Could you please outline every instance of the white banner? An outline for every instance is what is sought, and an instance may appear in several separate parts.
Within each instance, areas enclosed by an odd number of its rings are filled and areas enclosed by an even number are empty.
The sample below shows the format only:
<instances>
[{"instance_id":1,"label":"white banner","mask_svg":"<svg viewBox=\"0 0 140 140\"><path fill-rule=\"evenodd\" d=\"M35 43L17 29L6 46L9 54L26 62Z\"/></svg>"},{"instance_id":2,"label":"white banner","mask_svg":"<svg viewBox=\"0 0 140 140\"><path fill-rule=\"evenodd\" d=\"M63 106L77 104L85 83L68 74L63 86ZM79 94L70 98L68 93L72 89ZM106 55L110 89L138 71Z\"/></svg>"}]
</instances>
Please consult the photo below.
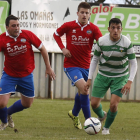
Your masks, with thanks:
<instances>
[{"instance_id":1,"label":"white banner","mask_svg":"<svg viewBox=\"0 0 140 140\"><path fill-rule=\"evenodd\" d=\"M21 29L29 30L36 34L42 41L46 48L48 52L61 52L61 51L58 46L53 37L53 34L56 30L59 27L65 22L71 21L77 19L77 8L80 2L81 1L49 1L48 3L48 0L27 0L29 1L21 0L12 0L11 14L12 14L20 18L20 25ZM62 38L64 45L66 44L64 35ZM35 47L34 50L36 50Z\"/></svg>"}]
</instances>

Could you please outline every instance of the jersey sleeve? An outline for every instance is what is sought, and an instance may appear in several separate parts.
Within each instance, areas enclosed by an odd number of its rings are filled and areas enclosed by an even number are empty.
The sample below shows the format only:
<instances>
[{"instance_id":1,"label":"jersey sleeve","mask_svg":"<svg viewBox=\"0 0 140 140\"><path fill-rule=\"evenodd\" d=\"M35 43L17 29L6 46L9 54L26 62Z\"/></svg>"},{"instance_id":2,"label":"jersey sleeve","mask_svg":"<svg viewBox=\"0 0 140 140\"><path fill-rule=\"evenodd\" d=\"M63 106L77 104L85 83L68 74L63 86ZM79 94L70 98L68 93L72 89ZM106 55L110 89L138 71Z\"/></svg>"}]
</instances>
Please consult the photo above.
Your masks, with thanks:
<instances>
[{"instance_id":1,"label":"jersey sleeve","mask_svg":"<svg viewBox=\"0 0 140 140\"><path fill-rule=\"evenodd\" d=\"M94 37L96 41L96 43L101 36L102 38L102 34L100 30L96 25L95 28L96 26L94 33L95 31L94 36Z\"/></svg>"},{"instance_id":2,"label":"jersey sleeve","mask_svg":"<svg viewBox=\"0 0 140 140\"><path fill-rule=\"evenodd\" d=\"M133 44L131 43L128 48L127 51L127 55L129 60L135 59L136 57L135 56L134 47L133 49Z\"/></svg>"},{"instance_id":3,"label":"jersey sleeve","mask_svg":"<svg viewBox=\"0 0 140 140\"><path fill-rule=\"evenodd\" d=\"M35 46L37 49L40 49L42 46L43 45L41 41L33 32L29 31L29 34L28 34L31 44Z\"/></svg>"},{"instance_id":4,"label":"jersey sleeve","mask_svg":"<svg viewBox=\"0 0 140 140\"><path fill-rule=\"evenodd\" d=\"M64 33L66 33L68 28L67 23L65 23L59 27L56 31L57 32L57 36L58 36L62 37L60 36L64 35Z\"/></svg>"},{"instance_id":5,"label":"jersey sleeve","mask_svg":"<svg viewBox=\"0 0 140 140\"><path fill-rule=\"evenodd\" d=\"M1 52L3 48L3 44L2 37L0 34L0 52Z\"/></svg>"},{"instance_id":6,"label":"jersey sleeve","mask_svg":"<svg viewBox=\"0 0 140 140\"><path fill-rule=\"evenodd\" d=\"M61 50L64 48L65 48L65 47L62 42L61 38L62 34L63 36L65 32L66 33L68 28L67 27L67 23L65 23L60 27L59 27L53 35L54 38Z\"/></svg>"},{"instance_id":7,"label":"jersey sleeve","mask_svg":"<svg viewBox=\"0 0 140 140\"><path fill-rule=\"evenodd\" d=\"M102 52L99 46L99 42L98 41L95 45L95 48L94 55L99 56L100 56Z\"/></svg>"}]
</instances>

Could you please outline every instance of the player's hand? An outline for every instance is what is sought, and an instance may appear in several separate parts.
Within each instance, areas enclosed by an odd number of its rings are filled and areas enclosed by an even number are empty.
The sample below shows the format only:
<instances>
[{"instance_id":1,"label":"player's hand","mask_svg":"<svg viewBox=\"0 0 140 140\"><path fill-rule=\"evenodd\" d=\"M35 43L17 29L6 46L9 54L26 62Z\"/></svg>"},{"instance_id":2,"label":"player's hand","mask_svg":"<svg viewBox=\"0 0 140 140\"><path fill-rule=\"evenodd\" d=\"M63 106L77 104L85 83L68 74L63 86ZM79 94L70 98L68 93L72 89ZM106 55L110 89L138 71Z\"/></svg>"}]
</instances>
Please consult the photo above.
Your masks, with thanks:
<instances>
[{"instance_id":1,"label":"player's hand","mask_svg":"<svg viewBox=\"0 0 140 140\"><path fill-rule=\"evenodd\" d=\"M71 54L69 50L65 48L63 48L62 51L64 56L67 57L71 57Z\"/></svg>"},{"instance_id":2,"label":"player's hand","mask_svg":"<svg viewBox=\"0 0 140 140\"><path fill-rule=\"evenodd\" d=\"M93 53L89 54L91 55L92 58L94 54Z\"/></svg>"},{"instance_id":3,"label":"player's hand","mask_svg":"<svg viewBox=\"0 0 140 140\"><path fill-rule=\"evenodd\" d=\"M121 91L121 93L126 95L126 94L130 92L130 88L131 88L132 81L128 81L124 86Z\"/></svg>"},{"instance_id":4,"label":"player's hand","mask_svg":"<svg viewBox=\"0 0 140 140\"><path fill-rule=\"evenodd\" d=\"M51 79L51 80L55 80L56 76L54 72L51 67L49 68L47 68L46 71L46 78L48 74L49 75Z\"/></svg>"},{"instance_id":5,"label":"player's hand","mask_svg":"<svg viewBox=\"0 0 140 140\"><path fill-rule=\"evenodd\" d=\"M88 79L85 85L84 86L84 90L87 92L88 91L90 86L91 86L91 79Z\"/></svg>"}]
</instances>

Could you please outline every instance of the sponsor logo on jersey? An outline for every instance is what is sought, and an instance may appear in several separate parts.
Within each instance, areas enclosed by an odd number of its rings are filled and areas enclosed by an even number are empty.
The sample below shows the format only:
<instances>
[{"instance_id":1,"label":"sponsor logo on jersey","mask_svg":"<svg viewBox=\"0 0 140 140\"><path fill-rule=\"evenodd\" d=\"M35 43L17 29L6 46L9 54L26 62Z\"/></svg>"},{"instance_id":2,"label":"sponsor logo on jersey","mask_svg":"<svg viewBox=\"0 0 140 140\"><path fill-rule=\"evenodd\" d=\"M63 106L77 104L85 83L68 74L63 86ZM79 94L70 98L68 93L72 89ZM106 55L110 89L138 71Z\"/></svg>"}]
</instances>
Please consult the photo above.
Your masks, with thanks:
<instances>
[{"instance_id":1,"label":"sponsor logo on jersey","mask_svg":"<svg viewBox=\"0 0 140 140\"><path fill-rule=\"evenodd\" d=\"M27 42L26 41L26 39L22 38L21 41L23 43Z\"/></svg>"},{"instance_id":2,"label":"sponsor logo on jersey","mask_svg":"<svg viewBox=\"0 0 140 140\"><path fill-rule=\"evenodd\" d=\"M87 34L91 34L93 32L91 30L87 30Z\"/></svg>"},{"instance_id":3,"label":"sponsor logo on jersey","mask_svg":"<svg viewBox=\"0 0 140 140\"><path fill-rule=\"evenodd\" d=\"M77 76L74 76L75 81L77 78Z\"/></svg>"},{"instance_id":4,"label":"sponsor logo on jersey","mask_svg":"<svg viewBox=\"0 0 140 140\"><path fill-rule=\"evenodd\" d=\"M72 32L72 33L76 33L76 32L75 28Z\"/></svg>"},{"instance_id":5,"label":"sponsor logo on jersey","mask_svg":"<svg viewBox=\"0 0 140 140\"><path fill-rule=\"evenodd\" d=\"M10 45L10 43L9 43L6 44L8 48Z\"/></svg>"}]
</instances>

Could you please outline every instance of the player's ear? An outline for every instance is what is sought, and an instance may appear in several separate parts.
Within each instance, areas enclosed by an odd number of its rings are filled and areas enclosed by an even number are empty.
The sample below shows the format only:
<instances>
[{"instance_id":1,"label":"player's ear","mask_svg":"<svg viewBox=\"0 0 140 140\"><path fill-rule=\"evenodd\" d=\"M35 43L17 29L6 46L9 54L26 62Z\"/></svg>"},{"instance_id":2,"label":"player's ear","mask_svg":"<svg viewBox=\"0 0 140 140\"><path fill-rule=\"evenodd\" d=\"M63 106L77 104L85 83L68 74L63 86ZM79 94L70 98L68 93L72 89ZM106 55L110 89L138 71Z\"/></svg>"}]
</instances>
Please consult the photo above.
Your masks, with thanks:
<instances>
[{"instance_id":1,"label":"player's ear","mask_svg":"<svg viewBox=\"0 0 140 140\"><path fill-rule=\"evenodd\" d=\"M79 11L78 13L77 11L77 17L78 15Z\"/></svg>"},{"instance_id":2,"label":"player's ear","mask_svg":"<svg viewBox=\"0 0 140 140\"><path fill-rule=\"evenodd\" d=\"M108 30L109 32L109 28L108 26Z\"/></svg>"}]
</instances>

